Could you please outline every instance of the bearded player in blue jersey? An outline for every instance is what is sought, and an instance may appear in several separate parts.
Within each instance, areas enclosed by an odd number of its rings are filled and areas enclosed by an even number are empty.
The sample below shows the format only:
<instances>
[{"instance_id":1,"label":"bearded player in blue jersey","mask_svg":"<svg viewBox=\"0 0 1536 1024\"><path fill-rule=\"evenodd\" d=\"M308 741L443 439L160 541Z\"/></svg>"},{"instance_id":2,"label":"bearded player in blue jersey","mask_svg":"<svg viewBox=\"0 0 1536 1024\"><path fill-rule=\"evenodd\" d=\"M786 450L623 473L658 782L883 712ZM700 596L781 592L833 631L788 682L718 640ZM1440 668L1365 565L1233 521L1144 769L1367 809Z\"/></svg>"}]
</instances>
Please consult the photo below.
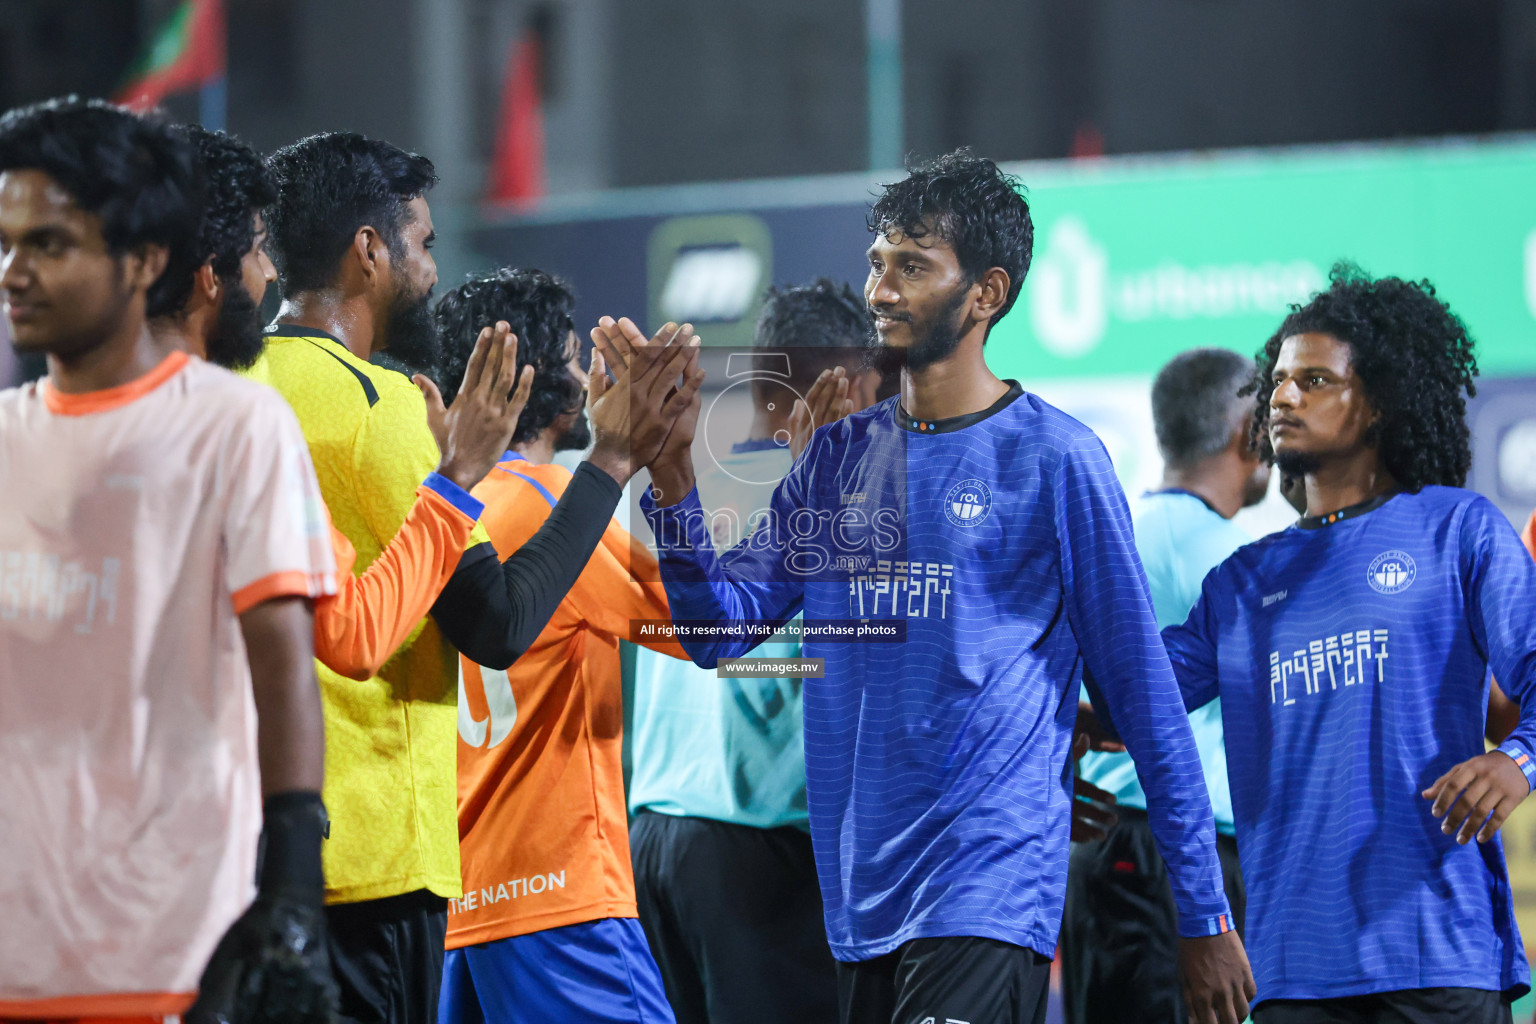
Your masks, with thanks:
<instances>
[{"instance_id":1,"label":"bearded player in blue jersey","mask_svg":"<svg viewBox=\"0 0 1536 1024\"><path fill-rule=\"evenodd\" d=\"M1461 487L1471 462L1464 408L1477 368L1467 330L1428 285L1368 276L1341 264L1328 289L1289 316L1260 353L1255 438L1285 473L1304 477L1307 514L1293 527L1240 549L1208 575L1188 620L1162 634L1190 709L1220 696L1236 830L1247 894L1247 937L1258 985L1257 1024L1388 1021L1487 1024L1510 1021L1508 1002L1528 990L1528 974L1497 829L1529 792L1536 771L1536 570L1511 525L1489 501ZM1483 752L1489 668L1522 709L1518 727L1494 751Z\"/></svg>"},{"instance_id":2,"label":"bearded player in blue jersey","mask_svg":"<svg viewBox=\"0 0 1536 1024\"><path fill-rule=\"evenodd\" d=\"M1062 913L1068 854L1070 749L1082 678L1142 769L1151 823L1170 871L1183 938L1180 956L1193 1021L1235 1023L1245 1017L1253 983L1223 890L1210 806L1193 737L1157 631L1125 501L1103 445L1087 428L988 369L982 350L989 330L1013 306L1028 267L1034 230L1018 182L965 150L922 167L884 191L872 209L866 298L875 316L882 352L900 367L901 394L822 428L774 492L768 516L742 544L718 557L694 487L689 421L680 421L651 467L653 491L641 500L658 542L673 617L696 631L678 638L702 667L747 652L758 640L709 629L726 624L779 625L804 609L806 658L823 659L825 678L805 678L803 696L809 820L845 1024L1041 1022ZM903 637L899 642L861 642L809 633L817 624L852 621Z\"/></svg>"}]
</instances>

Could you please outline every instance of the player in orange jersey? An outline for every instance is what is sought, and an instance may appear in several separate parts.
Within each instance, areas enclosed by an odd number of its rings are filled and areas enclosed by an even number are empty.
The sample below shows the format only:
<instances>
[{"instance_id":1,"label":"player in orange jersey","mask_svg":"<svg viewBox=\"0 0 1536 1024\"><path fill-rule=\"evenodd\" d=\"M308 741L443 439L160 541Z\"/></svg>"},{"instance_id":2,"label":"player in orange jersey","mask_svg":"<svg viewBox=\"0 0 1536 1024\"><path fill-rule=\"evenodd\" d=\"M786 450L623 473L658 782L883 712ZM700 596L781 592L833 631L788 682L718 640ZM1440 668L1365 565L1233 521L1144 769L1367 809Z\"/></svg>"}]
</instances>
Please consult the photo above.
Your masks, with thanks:
<instances>
[{"instance_id":1,"label":"player in orange jersey","mask_svg":"<svg viewBox=\"0 0 1536 1024\"><path fill-rule=\"evenodd\" d=\"M417 490L417 500L384 552L360 575L352 575L358 557L350 541L332 525L330 534L338 569L338 593L318 600L315 610L315 655L330 669L358 681L373 677L430 609L457 566L481 507L467 492L491 470L510 439L533 382L529 367L513 391L517 342L504 325L482 329L459 391L467 398L431 421L442 458ZM260 212L276 195L259 155L234 137L195 126L180 128L194 145L205 190L199 246L208 259L195 271L191 295L178 312L155 320L151 329L196 354L235 371L249 366L260 355L264 342L259 307L276 272L265 252L265 226ZM499 349L500 362L486 358L493 347Z\"/></svg>"},{"instance_id":2,"label":"player in orange jersey","mask_svg":"<svg viewBox=\"0 0 1536 1024\"><path fill-rule=\"evenodd\" d=\"M636 912L621 761L622 719L619 642L635 619L670 619L654 561L616 522L610 522L601 543L535 644L506 672L461 660L458 763L459 819L464 896L451 902L439 1019L442 1023L579 1021L671 1024L674 1018ZM532 395L504 460L474 492L485 503L484 524L502 557L517 549L544 523L572 476L552 459L556 452L585 449L591 436L581 405L588 383L571 317L573 298L565 284L536 270L503 270L475 278L444 296L435 309L453 375L474 342L475 325L489 319L509 321L522 340L521 360L536 370ZM657 640L655 649L682 658L678 645Z\"/></svg>"},{"instance_id":3,"label":"player in orange jersey","mask_svg":"<svg viewBox=\"0 0 1536 1024\"><path fill-rule=\"evenodd\" d=\"M146 321L183 303L197 262L198 195L190 148L166 128L100 102L58 101L7 113L0 121L0 304L19 351L47 354L47 378L0 394L0 795L0 1020L154 1019L173 1015L243 1024L328 1022L336 1006L322 914L322 716L313 665L311 600L332 592L334 567L320 512L318 487L296 419L280 397L153 337ZM259 829L265 850L253 903Z\"/></svg>"}]
</instances>

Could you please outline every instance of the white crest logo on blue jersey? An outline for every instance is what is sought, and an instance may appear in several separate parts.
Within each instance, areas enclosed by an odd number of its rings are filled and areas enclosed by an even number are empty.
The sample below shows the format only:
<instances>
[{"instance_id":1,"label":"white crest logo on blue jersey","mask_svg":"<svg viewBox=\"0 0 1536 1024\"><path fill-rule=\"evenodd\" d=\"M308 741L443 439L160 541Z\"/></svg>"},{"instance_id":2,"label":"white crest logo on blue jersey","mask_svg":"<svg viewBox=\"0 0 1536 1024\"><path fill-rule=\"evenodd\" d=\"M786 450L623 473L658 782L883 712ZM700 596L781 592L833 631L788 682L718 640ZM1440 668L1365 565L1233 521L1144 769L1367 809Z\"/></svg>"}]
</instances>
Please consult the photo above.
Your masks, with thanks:
<instances>
[{"instance_id":1,"label":"white crest logo on blue jersey","mask_svg":"<svg viewBox=\"0 0 1536 1024\"><path fill-rule=\"evenodd\" d=\"M948 493L945 499L945 512L950 522L961 527L973 527L985 520L991 510L992 498L989 488L979 479L967 479L955 485Z\"/></svg>"},{"instance_id":2,"label":"white crest logo on blue jersey","mask_svg":"<svg viewBox=\"0 0 1536 1024\"><path fill-rule=\"evenodd\" d=\"M1389 550L1377 556L1371 563L1367 572L1367 579L1372 588L1383 594L1395 594L1407 589L1414 581L1416 574L1416 566L1413 559L1405 552L1398 550Z\"/></svg>"}]
</instances>

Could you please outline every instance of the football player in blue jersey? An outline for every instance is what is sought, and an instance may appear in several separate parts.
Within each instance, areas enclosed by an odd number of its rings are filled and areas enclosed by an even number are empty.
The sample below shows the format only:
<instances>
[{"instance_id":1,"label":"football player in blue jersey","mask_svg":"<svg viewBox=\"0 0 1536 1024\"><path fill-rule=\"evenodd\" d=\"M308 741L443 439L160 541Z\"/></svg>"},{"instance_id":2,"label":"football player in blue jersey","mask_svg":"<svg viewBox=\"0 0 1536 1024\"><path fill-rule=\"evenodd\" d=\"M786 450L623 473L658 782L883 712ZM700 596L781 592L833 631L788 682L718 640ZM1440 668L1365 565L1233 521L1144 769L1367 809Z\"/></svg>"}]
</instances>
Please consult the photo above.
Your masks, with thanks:
<instances>
[{"instance_id":1,"label":"football player in blue jersey","mask_svg":"<svg viewBox=\"0 0 1536 1024\"><path fill-rule=\"evenodd\" d=\"M1508 1022L1508 1003L1530 987L1497 830L1536 778L1536 570L1507 519L1487 499L1461 488L1471 461L1464 407L1477 367L1466 328L1428 284L1370 276L1340 264L1328 288L1289 316L1259 354L1255 435L1263 455L1305 482L1306 514L1295 526L1242 548L1211 572L1187 621L1162 634L1190 710L1220 696L1236 829L1248 899L1246 935L1258 983L1257 1024L1327 1021ZM1489 668L1522 710L1513 732L1489 753L1483 743Z\"/></svg>"},{"instance_id":2,"label":"football player in blue jersey","mask_svg":"<svg viewBox=\"0 0 1536 1024\"><path fill-rule=\"evenodd\" d=\"M1062 914L1068 851L1071 740L1082 678L1138 763L1148 795L1148 812L1179 908L1180 957L1192 1020L1235 1024L1246 1015L1253 982L1223 889L1210 806L1191 729L1157 632L1122 490L1102 443L1086 427L989 370L983 352L989 329L1013 307L1029 264L1034 226L1017 181L963 150L913 170L874 203L866 296L888 364L900 368L900 395L821 427L773 495L770 512L740 545L717 556L694 485L689 418L680 419L651 467L653 488L641 501L655 533L673 616L694 628L678 638L702 667L746 652L757 638L710 627L777 626L804 610L804 655L823 662L824 678L805 678L803 696L809 820L831 948L839 964L839 1004L845 1024L1041 1022ZM849 625L882 634L863 643L846 637ZM616 366L625 358L609 336L604 345Z\"/></svg>"}]
</instances>

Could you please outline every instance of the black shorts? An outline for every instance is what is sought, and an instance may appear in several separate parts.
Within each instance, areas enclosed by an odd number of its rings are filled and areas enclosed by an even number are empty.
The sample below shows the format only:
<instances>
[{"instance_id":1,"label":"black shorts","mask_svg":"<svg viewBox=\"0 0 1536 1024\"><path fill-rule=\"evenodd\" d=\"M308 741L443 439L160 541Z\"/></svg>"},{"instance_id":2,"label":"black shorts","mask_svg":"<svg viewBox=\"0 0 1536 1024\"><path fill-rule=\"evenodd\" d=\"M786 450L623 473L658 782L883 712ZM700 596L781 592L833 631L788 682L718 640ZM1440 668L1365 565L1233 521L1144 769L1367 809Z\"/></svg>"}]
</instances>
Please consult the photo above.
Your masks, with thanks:
<instances>
[{"instance_id":1,"label":"black shorts","mask_svg":"<svg viewBox=\"0 0 1536 1024\"><path fill-rule=\"evenodd\" d=\"M1299 1000L1277 999L1266 1000L1255 1008L1252 1017L1254 1024L1512 1024L1512 1011L1499 992L1459 987L1441 987L1403 990L1321 1000Z\"/></svg>"},{"instance_id":2,"label":"black shorts","mask_svg":"<svg viewBox=\"0 0 1536 1024\"><path fill-rule=\"evenodd\" d=\"M1051 960L1030 949L990 939L971 937L942 937L911 940L892 953L871 960L838 963L839 1000L842 1024L1041 1024L1045 1020Z\"/></svg>"},{"instance_id":3,"label":"black shorts","mask_svg":"<svg viewBox=\"0 0 1536 1024\"><path fill-rule=\"evenodd\" d=\"M630 838L639 916L679 1024L834 1024L837 1010L837 985L834 962L826 940L823 910L809 835L793 827L764 829L705 819L641 812L631 826Z\"/></svg>"},{"instance_id":4,"label":"black shorts","mask_svg":"<svg viewBox=\"0 0 1536 1024\"><path fill-rule=\"evenodd\" d=\"M1118 809L1119 821L1103 841L1074 845L1071 855L1060 947L1063 1008L1068 1024L1164 1024L1186 1020L1178 972L1178 916L1168 875L1144 810ZM1245 893L1234 839L1218 834L1217 850L1236 929L1243 932Z\"/></svg>"},{"instance_id":5,"label":"black shorts","mask_svg":"<svg viewBox=\"0 0 1536 1024\"><path fill-rule=\"evenodd\" d=\"M340 1024L435 1024L445 953L447 900L424 889L410 893L374 900L327 906L328 950L340 994Z\"/></svg>"}]
</instances>

